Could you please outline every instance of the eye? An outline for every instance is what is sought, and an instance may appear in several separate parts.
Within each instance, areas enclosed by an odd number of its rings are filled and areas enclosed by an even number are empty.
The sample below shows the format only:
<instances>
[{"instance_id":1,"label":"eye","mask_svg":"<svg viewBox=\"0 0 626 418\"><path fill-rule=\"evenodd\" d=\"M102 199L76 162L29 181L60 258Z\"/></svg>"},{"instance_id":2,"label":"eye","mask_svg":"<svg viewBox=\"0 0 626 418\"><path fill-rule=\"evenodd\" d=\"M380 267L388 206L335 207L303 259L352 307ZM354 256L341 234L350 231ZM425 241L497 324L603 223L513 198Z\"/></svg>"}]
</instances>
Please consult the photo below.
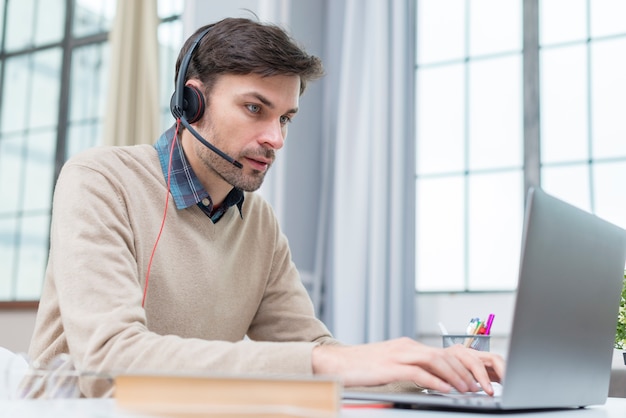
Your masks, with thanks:
<instances>
[{"instance_id":1,"label":"eye","mask_svg":"<svg viewBox=\"0 0 626 418\"><path fill-rule=\"evenodd\" d=\"M260 112L261 108L259 105L255 104L246 104L247 109L252 113L256 113L255 114Z\"/></svg>"},{"instance_id":2,"label":"eye","mask_svg":"<svg viewBox=\"0 0 626 418\"><path fill-rule=\"evenodd\" d=\"M280 117L280 121L281 125L285 125L291 122L292 121L291 117L284 115Z\"/></svg>"}]
</instances>

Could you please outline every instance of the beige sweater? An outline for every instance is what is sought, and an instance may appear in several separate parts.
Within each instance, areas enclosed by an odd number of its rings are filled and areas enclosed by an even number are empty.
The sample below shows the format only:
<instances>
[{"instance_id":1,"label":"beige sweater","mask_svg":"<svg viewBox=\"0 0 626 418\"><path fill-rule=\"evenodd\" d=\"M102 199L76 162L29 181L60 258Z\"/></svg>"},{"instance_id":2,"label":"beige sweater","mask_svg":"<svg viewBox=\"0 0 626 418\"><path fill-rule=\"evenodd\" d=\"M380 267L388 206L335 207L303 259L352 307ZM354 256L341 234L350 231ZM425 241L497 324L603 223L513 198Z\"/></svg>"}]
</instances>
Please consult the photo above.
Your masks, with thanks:
<instances>
[{"instance_id":1,"label":"beige sweater","mask_svg":"<svg viewBox=\"0 0 626 418\"><path fill-rule=\"evenodd\" d=\"M318 343L336 343L325 326L315 318L312 304L291 259L287 239L281 232L271 207L257 194L246 192L242 220L236 207L231 207L216 225L196 206L178 211L171 197L163 232L152 263L145 310L141 305L147 267L163 216L166 186L155 149L147 144L132 147L96 148L75 157L65 164L55 189L49 263L29 355L44 364L59 353L69 353L80 370L114 372L126 371L207 371L225 373L311 374L311 350ZM99 388L84 384L81 388L85 396L111 395L111 387Z\"/></svg>"}]
</instances>

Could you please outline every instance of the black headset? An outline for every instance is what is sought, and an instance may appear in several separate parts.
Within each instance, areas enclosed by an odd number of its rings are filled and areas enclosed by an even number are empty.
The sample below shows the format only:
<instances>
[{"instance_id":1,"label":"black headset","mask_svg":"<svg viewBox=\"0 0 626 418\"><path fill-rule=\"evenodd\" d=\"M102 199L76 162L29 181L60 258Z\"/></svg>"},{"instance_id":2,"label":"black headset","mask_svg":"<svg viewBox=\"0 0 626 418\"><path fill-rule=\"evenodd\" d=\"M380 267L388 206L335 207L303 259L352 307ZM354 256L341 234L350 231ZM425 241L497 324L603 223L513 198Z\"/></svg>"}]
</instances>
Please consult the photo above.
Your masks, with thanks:
<instances>
[{"instance_id":1,"label":"black headset","mask_svg":"<svg viewBox=\"0 0 626 418\"><path fill-rule=\"evenodd\" d=\"M185 84L188 67L194 52L205 35L210 31L211 27L208 27L197 36L181 61L178 75L175 86L175 90L170 101L170 108L172 115L204 145L238 168L243 168L242 164L205 140L191 125L201 119L205 109L204 95L200 90L193 86L186 86Z\"/></svg>"}]
</instances>

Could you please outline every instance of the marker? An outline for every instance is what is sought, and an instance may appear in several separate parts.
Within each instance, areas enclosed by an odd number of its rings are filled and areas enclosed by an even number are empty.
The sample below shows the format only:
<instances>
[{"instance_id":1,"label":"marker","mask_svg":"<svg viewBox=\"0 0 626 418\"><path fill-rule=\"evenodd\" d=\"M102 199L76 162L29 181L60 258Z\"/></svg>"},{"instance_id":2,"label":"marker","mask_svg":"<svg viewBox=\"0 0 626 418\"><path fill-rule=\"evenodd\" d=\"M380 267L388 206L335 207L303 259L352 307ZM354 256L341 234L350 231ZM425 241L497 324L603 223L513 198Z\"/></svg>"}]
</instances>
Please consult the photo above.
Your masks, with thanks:
<instances>
[{"instance_id":1,"label":"marker","mask_svg":"<svg viewBox=\"0 0 626 418\"><path fill-rule=\"evenodd\" d=\"M466 334L470 335L474 334L479 324L479 318L472 318L467 328L466 329Z\"/></svg>"},{"instance_id":2,"label":"marker","mask_svg":"<svg viewBox=\"0 0 626 418\"><path fill-rule=\"evenodd\" d=\"M490 335L490 330L492 326L493 321L495 317L496 316L492 313L491 315L490 313L486 322L485 329L485 333L486 335Z\"/></svg>"}]
</instances>

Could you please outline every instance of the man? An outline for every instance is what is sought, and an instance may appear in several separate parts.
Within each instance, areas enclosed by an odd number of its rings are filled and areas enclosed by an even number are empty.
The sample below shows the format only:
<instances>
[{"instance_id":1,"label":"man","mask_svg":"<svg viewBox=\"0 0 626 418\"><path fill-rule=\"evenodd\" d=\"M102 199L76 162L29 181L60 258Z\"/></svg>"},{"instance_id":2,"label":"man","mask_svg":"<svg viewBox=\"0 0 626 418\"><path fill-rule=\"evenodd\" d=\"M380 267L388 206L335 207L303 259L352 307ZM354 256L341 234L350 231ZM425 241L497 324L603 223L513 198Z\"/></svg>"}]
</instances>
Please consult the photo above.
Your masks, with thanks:
<instances>
[{"instance_id":1,"label":"man","mask_svg":"<svg viewBox=\"0 0 626 418\"><path fill-rule=\"evenodd\" d=\"M323 75L320 60L302 51L282 29L244 19L228 19L198 30L183 46L177 62L177 89L171 104L178 123L160 137L154 146L95 148L71 159L64 167L55 188L50 254L46 279L30 350L30 357L44 364L60 353L69 353L79 370L111 372L147 370L154 371L201 371L254 374L339 375L346 386L374 386L397 382L408 382L440 390L476 391L478 383L491 394L490 380L500 380L504 366L501 357L458 347L443 349L428 347L407 338L358 346L341 346L317 318L290 256L288 244L269 205L253 191L259 188L286 136L288 124L298 112L299 98L307 83ZM85 384L80 387L85 396L107 396L112 388ZM178 96L182 84L185 94Z\"/></svg>"}]
</instances>

